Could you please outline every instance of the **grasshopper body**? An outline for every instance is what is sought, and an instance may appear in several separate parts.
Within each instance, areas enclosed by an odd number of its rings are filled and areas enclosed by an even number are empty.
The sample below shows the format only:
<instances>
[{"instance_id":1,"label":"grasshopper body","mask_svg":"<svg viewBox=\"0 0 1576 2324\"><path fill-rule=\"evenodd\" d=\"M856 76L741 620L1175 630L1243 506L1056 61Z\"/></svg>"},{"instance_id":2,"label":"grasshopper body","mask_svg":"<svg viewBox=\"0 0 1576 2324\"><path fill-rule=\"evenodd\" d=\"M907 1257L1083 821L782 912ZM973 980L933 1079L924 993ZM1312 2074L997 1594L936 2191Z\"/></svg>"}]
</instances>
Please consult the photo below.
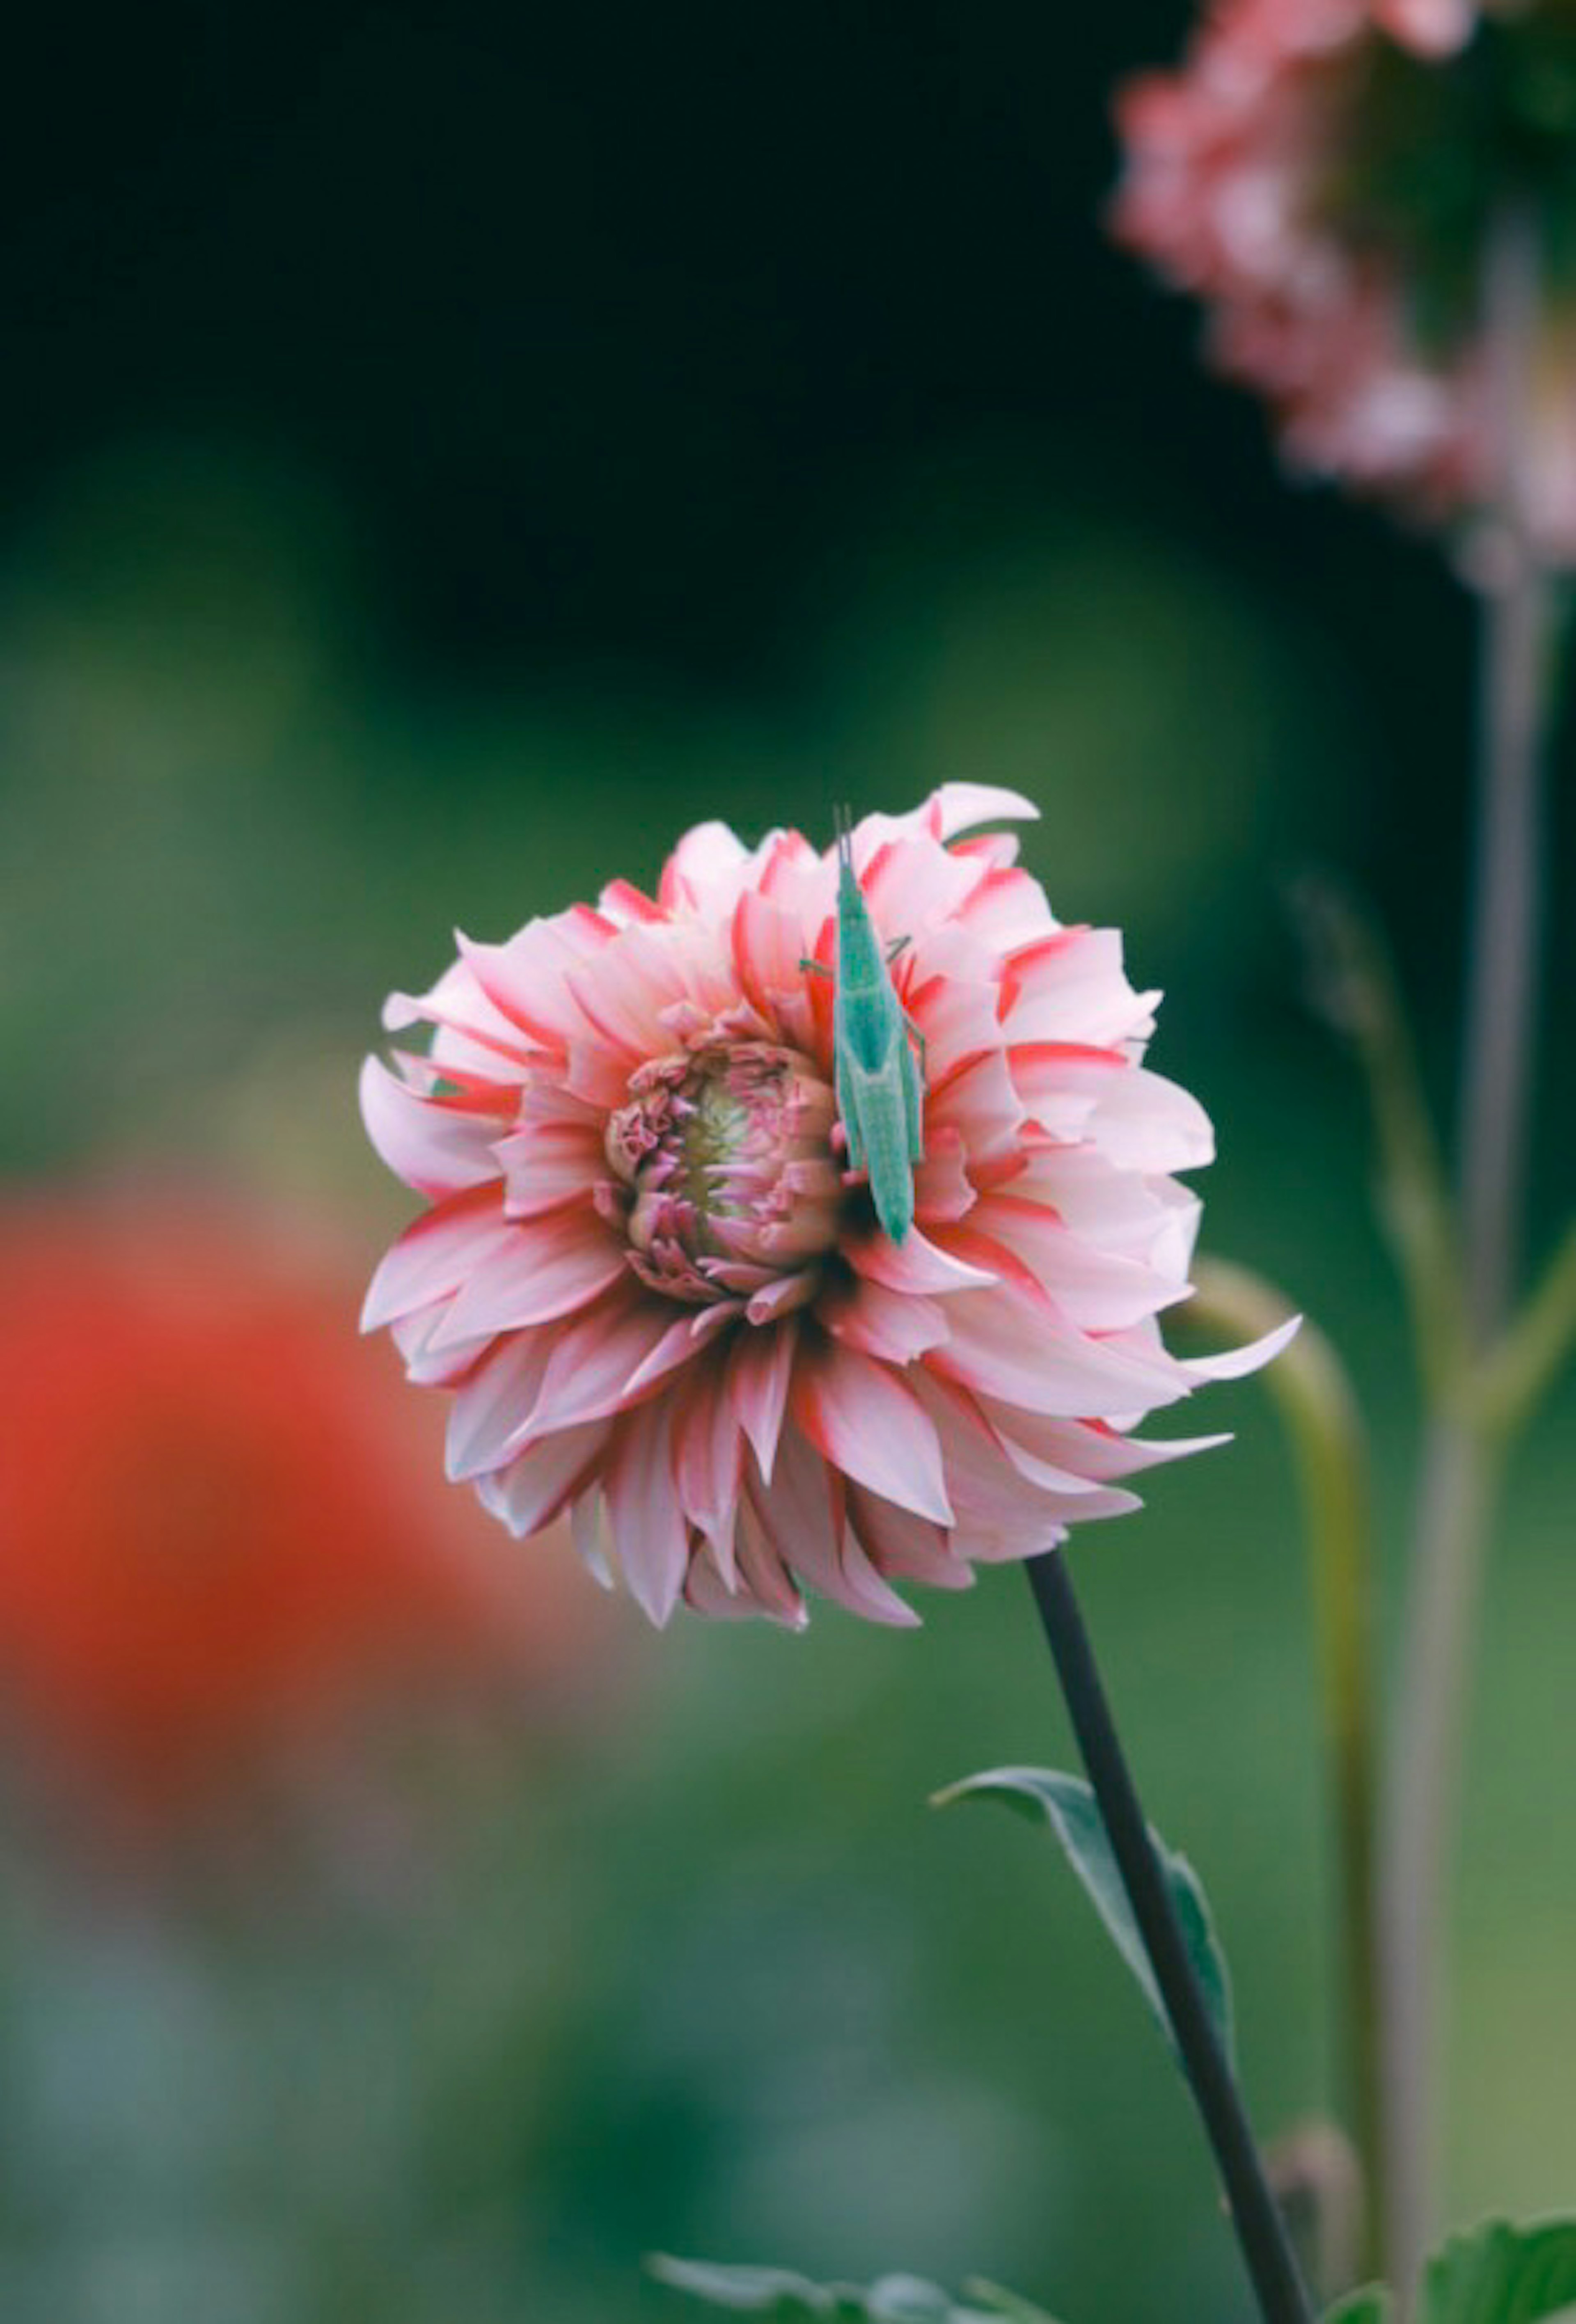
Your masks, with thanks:
<instances>
[{"instance_id":1,"label":"grasshopper body","mask_svg":"<svg viewBox=\"0 0 1576 2324\"><path fill-rule=\"evenodd\" d=\"M913 1168L924 1157L921 1067L911 1047L910 1029L892 982L888 955L877 936L854 873L850 825L845 814L838 825L837 942L834 1012L835 1097L847 1140L850 1167L866 1172L880 1228L894 1243L900 1243L912 1225L914 1212Z\"/></svg>"}]
</instances>

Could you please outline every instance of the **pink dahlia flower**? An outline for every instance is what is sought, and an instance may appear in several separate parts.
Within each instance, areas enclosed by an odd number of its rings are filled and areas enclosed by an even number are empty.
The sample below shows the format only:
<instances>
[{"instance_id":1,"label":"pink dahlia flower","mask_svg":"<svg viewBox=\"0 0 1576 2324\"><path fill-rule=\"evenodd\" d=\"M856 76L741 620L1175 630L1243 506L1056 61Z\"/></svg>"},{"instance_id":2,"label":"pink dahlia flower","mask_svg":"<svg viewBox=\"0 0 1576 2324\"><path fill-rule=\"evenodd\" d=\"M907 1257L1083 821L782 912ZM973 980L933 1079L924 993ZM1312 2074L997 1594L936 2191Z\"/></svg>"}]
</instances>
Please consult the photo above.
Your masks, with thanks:
<instances>
[{"instance_id":1,"label":"pink dahlia flower","mask_svg":"<svg viewBox=\"0 0 1576 2324\"><path fill-rule=\"evenodd\" d=\"M1182 69L1131 81L1118 102L1126 162L1113 212L1117 235L1210 308L1209 351L1220 368L1268 397L1291 464L1379 493L1426 522L1469 518L1489 508L1504 482L1482 308L1486 251L1511 201L1531 216L1544 287L1522 408L1515 416L1521 522L1550 562L1576 562L1576 308L1557 260L1576 230L1576 12L1560 0L1216 0L1206 11Z\"/></svg>"},{"instance_id":2,"label":"pink dahlia flower","mask_svg":"<svg viewBox=\"0 0 1576 2324\"><path fill-rule=\"evenodd\" d=\"M1140 1064L1156 999L1129 986L1116 934L1058 925L1008 835L954 836L984 818L1034 815L1014 794L956 783L904 817L869 816L853 835L856 874L879 935L908 940L894 970L903 1004L926 1043L925 1157L915 1172L916 1224L897 1245L881 1231L835 1117L832 982L806 964L834 962L835 864L795 832L773 832L752 851L714 822L681 840L652 899L623 881L493 946L459 938L459 957L426 997L389 1002L388 1027L434 1026L430 1052L364 1066L364 1117L383 1159L433 1205L386 1254L367 1294L364 1327L392 1326L411 1378L451 1391L447 1465L519 1536L571 1511L574 1535L594 1566L610 1551L648 1615L663 1623L681 1597L697 1610L804 1619L804 1586L880 1621L914 1621L894 1582L966 1586L974 1562L1022 1558L1061 1540L1071 1522L1134 1507L1123 1479L1193 1446L1141 1443L1136 1418L1272 1351L1188 1364L1166 1352L1155 1317L1184 1293L1199 1205L1168 1174L1211 1159L1211 1126L1194 1099Z\"/></svg>"}]
</instances>

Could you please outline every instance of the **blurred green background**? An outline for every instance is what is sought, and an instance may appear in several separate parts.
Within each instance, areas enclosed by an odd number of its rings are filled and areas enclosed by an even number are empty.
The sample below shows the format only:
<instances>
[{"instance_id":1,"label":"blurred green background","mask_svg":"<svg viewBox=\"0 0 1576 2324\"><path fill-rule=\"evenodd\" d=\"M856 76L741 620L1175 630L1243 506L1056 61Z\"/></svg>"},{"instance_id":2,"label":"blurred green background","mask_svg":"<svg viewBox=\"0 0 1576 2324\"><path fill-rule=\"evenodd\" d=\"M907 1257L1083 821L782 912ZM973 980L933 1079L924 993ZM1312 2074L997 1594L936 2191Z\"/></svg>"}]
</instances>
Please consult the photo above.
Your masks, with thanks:
<instances>
[{"instance_id":1,"label":"blurred green background","mask_svg":"<svg viewBox=\"0 0 1576 2324\"><path fill-rule=\"evenodd\" d=\"M1310 862L1341 866L1387 918L1442 1104L1448 1101L1467 859L1471 624L1435 553L1369 512L1280 480L1257 410L1196 369L1196 322L1103 245L1112 83L1179 45L1181 5L888 10L234 8L34 15L10 74L0 282L0 1157L11 1192L177 1185L314 1225L355 1280L411 1207L363 1147L353 1084L385 991L436 974L456 924L492 937L621 873L645 884L691 820L828 829L833 801L898 808L946 777L1016 784L1043 807L1027 853L1064 918L1120 923L1136 979L1168 991L1154 1062L1202 1094L1220 1128L1204 1241L1272 1275L1340 1341L1373 1416L1393 1592L1415 1425L1398 1301L1369 1215L1359 1093L1304 1001L1283 891ZM1240 2316L1244 2292L1180 2083L1067 1876L1005 1819L926 1815L935 1785L999 1760L1065 1760L1070 1748L1019 1577L1001 1572L896 1637L824 1611L806 1637L683 1624L660 1640L619 1607L584 1647L583 1710L524 1751L508 1718L377 1780L420 1801L412 1865L369 1892L313 1859L234 1884L84 1868L82 1835L59 1814L16 1813L0 1919L0 2304L9 2323L637 2324L682 2307L638 2276L650 2246L848 2274L989 2273L1084 2324ZM1204 1870L1234 1962L1248 2088L1267 2134L1336 2100L1329 1891L1301 1545L1273 1415L1254 1385L1215 1390L1197 1418L1239 1442L1154 1481L1147 1512L1079 1543L1076 1569L1154 1815ZM1518 1464L1488 1595L1460 1877L1449 2146L1454 2208L1531 2211L1576 2200L1573 1434L1568 1391ZM1576 1109L1563 1011L1576 940L1554 914L1534 1239L1568 1205ZM1550 889L1576 869L1564 816ZM25 1733L4 1789L31 1783Z\"/></svg>"}]
</instances>

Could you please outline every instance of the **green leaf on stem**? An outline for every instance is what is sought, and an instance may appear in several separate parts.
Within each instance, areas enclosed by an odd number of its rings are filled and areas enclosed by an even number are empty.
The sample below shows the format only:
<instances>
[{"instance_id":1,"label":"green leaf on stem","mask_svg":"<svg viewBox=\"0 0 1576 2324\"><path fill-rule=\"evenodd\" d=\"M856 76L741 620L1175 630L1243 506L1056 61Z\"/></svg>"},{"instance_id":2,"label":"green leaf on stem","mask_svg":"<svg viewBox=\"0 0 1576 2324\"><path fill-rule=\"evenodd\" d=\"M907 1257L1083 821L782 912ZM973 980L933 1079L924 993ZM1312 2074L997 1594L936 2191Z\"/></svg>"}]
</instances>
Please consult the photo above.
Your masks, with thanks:
<instances>
[{"instance_id":1,"label":"green leaf on stem","mask_svg":"<svg viewBox=\"0 0 1576 2324\"><path fill-rule=\"evenodd\" d=\"M1576 1223L1568 1227L1542 1277L1479 1364L1476 1384L1477 1408L1488 1424L1506 1438L1525 1426L1576 1350Z\"/></svg>"},{"instance_id":2,"label":"green leaf on stem","mask_svg":"<svg viewBox=\"0 0 1576 2324\"><path fill-rule=\"evenodd\" d=\"M1524 2229L1496 2220L1448 2241L1426 2264L1415 2324L1553 2324L1555 2319L1576 2318L1576 2221L1552 2222ZM1387 2289L1373 2285L1348 2295L1327 2312L1323 2324L1390 2324L1394 2305Z\"/></svg>"},{"instance_id":3,"label":"green leaf on stem","mask_svg":"<svg viewBox=\"0 0 1576 2324\"><path fill-rule=\"evenodd\" d=\"M1389 2324L1393 2314L1393 2301L1388 2289L1381 2285L1369 2285L1347 2294L1325 2313L1322 2324Z\"/></svg>"},{"instance_id":4,"label":"green leaf on stem","mask_svg":"<svg viewBox=\"0 0 1576 2324\"><path fill-rule=\"evenodd\" d=\"M669 2286L718 2308L765 2317L778 2324L1055 2324L1046 2312L1009 2292L981 2281L969 2285L969 2297L976 2305L961 2306L937 2287L909 2275L888 2274L866 2289L836 2283L821 2285L785 2270L756 2266L727 2266L658 2255L647 2263L652 2274Z\"/></svg>"},{"instance_id":5,"label":"green leaf on stem","mask_svg":"<svg viewBox=\"0 0 1576 2324\"><path fill-rule=\"evenodd\" d=\"M1495 2220L1466 2235L1452 2237L1426 2265L1418 2324L1533 2324L1576 2311L1576 2222L1553 2222L1525 2229Z\"/></svg>"},{"instance_id":6,"label":"green leaf on stem","mask_svg":"<svg viewBox=\"0 0 1576 2324\"><path fill-rule=\"evenodd\" d=\"M1169 2023L1093 1793L1086 1781L1060 1771L1004 1767L967 1778L935 1794L932 1804L945 1805L967 1798L994 1798L1031 1817L1043 1817L1056 1837L1120 1954L1133 1974L1168 2041L1172 2039ZM1194 1972L1202 1987L1214 2028L1228 2060L1235 2056L1230 1975L1202 1886L1187 1858L1170 1850L1151 1827L1150 1831Z\"/></svg>"}]
</instances>

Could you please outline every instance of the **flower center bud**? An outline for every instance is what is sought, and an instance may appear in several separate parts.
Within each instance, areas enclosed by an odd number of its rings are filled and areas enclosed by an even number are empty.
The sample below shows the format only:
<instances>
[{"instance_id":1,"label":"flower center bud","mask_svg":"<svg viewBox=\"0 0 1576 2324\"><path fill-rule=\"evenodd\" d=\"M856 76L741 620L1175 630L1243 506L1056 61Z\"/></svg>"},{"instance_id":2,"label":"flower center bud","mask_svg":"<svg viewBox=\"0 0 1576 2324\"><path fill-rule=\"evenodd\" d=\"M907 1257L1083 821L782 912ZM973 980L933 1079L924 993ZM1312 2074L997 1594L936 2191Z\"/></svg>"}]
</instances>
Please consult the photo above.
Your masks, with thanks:
<instances>
[{"instance_id":1,"label":"flower center bud","mask_svg":"<svg viewBox=\"0 0 1576 2324\"><path fill-rule=\"evenodd\" d=\"M604 1140L609 1162L621 1185L613 1195L628 1237L630 1265L650 1286L692 1305L744 1299L757 1322L783 1308L780 1291L761 1305L760 1296L788 1275L804 1275L808 1297L820 1261L836 1241L843 1188L829 1141L836 1111L833 1093L810 1060L796 1051L764 1042L713 1039L680 1056L648 1063L631 1078L628 1101L610 1116Z\"/></svg>"}]
</instances>

